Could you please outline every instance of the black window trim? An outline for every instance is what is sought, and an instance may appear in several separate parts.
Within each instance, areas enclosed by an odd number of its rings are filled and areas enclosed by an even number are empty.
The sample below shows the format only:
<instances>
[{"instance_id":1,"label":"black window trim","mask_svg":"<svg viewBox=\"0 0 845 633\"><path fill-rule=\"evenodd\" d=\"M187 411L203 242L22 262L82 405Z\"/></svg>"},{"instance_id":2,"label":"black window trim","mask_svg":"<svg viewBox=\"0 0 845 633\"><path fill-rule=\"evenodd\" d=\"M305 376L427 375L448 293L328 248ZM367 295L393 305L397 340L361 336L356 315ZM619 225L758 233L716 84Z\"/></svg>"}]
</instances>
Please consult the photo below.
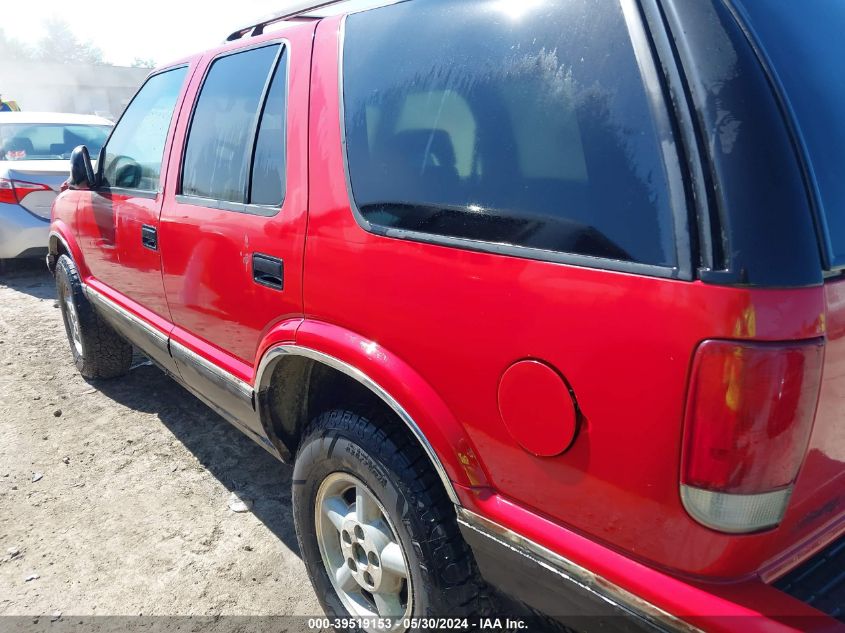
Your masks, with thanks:
<instances>
[{"instance_id":1,"label":"black window trim","mask_svg":"<svg viewBox=\"0 0 845 633\"><path fill-rule=\"evenodd\" d=\"M186 62L162 68L150 73L136 92L115 123L100 150L98 157L96 177L97 185L94 190L103 195L114 194L149 199L155 199L164 191L163 178L166 174L164 170L159 173L158 186L155 190L138 189L119 187L111 187L103 185L103 176L105 153L112 136L132 104L150 80L160 75L184 68L190 70L191 62ZM180 101L184 94L186 84L190 82L191 76L187 71L179 91L165 138L165 144L162 154L161 163L164 164L164 157L168 150L167 142L178 118L176 111Z\"/></svg>"},{"instance_id":2,"label":"black window trim","mask_svg":"<svg viewBox=\"0 0 845 633\"><path fill-rule=\"evenodd\" d=\"M175 198L176 203L273 218L280 213L287 198L287 165L288 141L290 70L290 41L283 36L222 52L210 59L206 65L200 85L193 102L181 153ZM285 84L284 97L285 101L284 142L285 159L284 188L283 199L279 205L263 205L248 203L239 203L200 196L183 194L182 189L186 152L197 107L210 72L215 62L225 57L271 46L280 46L264 84L259 102L260 106L253 120L252 133L249 148L249 160L244 195L244 200L249 199L252 182L252 173L260 124L265 109L270 88L281 61L285 62Z\"/></svg>"},{"instance_id":3,"label":"black window trim","mask_svg":"<svg viewBox=\"0 0 845 633\"><path fill-rule=\"evenodd\" d=\"M384 8L380 6L353 11L343 16L340 27L338 61L338 87L342 153L348 200L355 220L362 229L375 235L488 253L603 270L687 281L694 280L693 270L688 183L682 168L682 158L678 152L670 99L655 53L652 48L649 31L636 0L618 0L621 8L642 82L644 93L652 115L667 183L676 257L676 266L666 266L623 261L593 256L432 234L377 225L368 221L361 212L353 195L348 159L345 110L343 65L347 17L351 15Z\"/></svg>"},{"instance_id":4,"label":"black window trim","mask_svg":"<svg viewBox=\"0 0 845 633\"><path fill-rule=\"evenodd\" d=\"M690 249L692 265L699 278L713 270L722 270L725 265L721 232L717 201L710 195L713 188L708 179L711 172L707 160L706 150L696 123L691 98L685 86L664 16L658 0L639 0L646 30L652 43L654 60L659 60L660 74L665 84L666 103L672 114L671 119L676 128L677 151L687 188L687 196Z\"/></svg>"}]
</instances>

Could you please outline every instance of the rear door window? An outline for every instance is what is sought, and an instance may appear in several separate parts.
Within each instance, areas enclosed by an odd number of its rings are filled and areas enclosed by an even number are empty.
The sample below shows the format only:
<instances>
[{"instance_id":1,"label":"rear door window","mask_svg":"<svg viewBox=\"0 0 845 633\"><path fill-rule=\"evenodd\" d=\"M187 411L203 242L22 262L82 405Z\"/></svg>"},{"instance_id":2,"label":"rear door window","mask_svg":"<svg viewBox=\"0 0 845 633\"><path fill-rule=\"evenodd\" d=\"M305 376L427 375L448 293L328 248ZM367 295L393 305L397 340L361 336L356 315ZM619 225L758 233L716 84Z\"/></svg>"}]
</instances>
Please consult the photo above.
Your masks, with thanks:
<instances>
[{"instance_id":1,"label":"rear door window","mask_svg":"<svg viewBox=\"0 0 845 633\"><path fill-rule=\"evenodd\" d=\"M351 15L346 20L343 63L343 95L349 178L356 208L370 227L401 231L407 238L416 235L499 244L667 267L677 265L672 214L659 138L623 13L616 1L582 0L534 5L509 2L455 2L432 0L422 3L403 3Z\"/></svg>"},{"instance_id":2,"label":"rear door window","mask_svg":"<svg viewBox=\"0 0 845 633\"><path fill-rule=\"evenodd\" d=\"M284 193L285 117L286 68L279 43L224 56L214 61L207 74L195 107L184 154L181 194L185 196L245 205L281 206Z\"/></svg>"}]
</instances>

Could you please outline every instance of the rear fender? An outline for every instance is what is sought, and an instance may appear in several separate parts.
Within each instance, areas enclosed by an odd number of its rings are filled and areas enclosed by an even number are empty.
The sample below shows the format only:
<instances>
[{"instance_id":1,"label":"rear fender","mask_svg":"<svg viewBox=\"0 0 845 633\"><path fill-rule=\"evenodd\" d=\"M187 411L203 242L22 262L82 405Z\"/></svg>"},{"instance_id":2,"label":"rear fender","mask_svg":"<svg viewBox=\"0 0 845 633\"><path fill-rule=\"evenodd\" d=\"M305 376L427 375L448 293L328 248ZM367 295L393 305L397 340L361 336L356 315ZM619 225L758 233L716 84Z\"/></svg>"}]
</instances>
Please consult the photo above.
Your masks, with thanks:
<instances>
[{"instance_id":1,"label":"rear fender","mask_svg":"<svg viewBox=\"0 0 845 633\"><path fill-rule=\"evenodd\" d=\"M429 384L409 366L396 356L376 343L341 327L322 322L304 320L296 332L295 342L261 346L265 351L256 374L255 387L256 392L267 388L275 363L286 355L303 356L327 365L358 381L386 403L408 427L425 450L453 502L460 504L459 493L468 494L471 488L478 492L489 488L488 480L470 440L463 428L446 405Z\"/></svg>"}]
</instances>

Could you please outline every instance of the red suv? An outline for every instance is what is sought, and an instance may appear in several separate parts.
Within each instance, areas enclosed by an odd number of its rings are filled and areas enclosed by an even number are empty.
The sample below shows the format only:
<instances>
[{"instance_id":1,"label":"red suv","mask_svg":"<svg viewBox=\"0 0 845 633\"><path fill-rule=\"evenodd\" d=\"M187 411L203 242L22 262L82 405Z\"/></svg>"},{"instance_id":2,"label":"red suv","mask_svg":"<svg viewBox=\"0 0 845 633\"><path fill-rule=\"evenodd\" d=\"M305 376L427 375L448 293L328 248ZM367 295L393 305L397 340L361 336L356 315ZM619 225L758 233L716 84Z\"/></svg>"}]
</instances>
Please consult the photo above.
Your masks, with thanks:
<instances>
[{"instance_id":1,"label":"red suv","mask_svg":"<svg viewBox=\"0 0 845 633\"><path fill-rule=\"evenodd\" d=\"M388 617L400 628L426 628L437 615L470 627L495 610L494 588L581 630L834 631L845 618L845 124L842 74L844 14L842 3L741 0L377 1L326 3L243 28L225 45L154 71L125 111L93 168L83 147L75 152L69 188L54 204L49 256L76 365L86 378L111 378L127 371L133 346L279 459L293 463L293 510L303 559L326 613L376 631Z\"/></svg>"}]
</instances>

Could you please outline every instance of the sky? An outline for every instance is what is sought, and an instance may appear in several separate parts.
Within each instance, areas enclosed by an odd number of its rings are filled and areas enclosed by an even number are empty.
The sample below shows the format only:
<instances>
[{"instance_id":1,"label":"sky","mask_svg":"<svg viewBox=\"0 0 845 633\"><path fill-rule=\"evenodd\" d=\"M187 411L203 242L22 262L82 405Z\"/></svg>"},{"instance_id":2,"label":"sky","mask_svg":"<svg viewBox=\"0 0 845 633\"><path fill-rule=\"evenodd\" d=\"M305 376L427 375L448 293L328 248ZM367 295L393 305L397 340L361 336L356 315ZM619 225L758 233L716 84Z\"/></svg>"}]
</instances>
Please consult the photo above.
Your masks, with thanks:
<instances>
[{"instance_id":1,"label":"sky","mask_svg":"<svg viewBox=\"0 0 845 633\"><path fill-rule=\"evenodd\" d=\"M90 42L102 50L106 62L118 65L130 65L136 58L151 59L158 65L218 45L233 31L242 26L277 11L285 4L284 0L209 0L205 2L193 0L108 0L104 2L82 3L63 0L2 0L2 27L8 36L34 45L45 33L44 18L57 17L66 21L78 39Z\"/></svg>"}]
</instances>

